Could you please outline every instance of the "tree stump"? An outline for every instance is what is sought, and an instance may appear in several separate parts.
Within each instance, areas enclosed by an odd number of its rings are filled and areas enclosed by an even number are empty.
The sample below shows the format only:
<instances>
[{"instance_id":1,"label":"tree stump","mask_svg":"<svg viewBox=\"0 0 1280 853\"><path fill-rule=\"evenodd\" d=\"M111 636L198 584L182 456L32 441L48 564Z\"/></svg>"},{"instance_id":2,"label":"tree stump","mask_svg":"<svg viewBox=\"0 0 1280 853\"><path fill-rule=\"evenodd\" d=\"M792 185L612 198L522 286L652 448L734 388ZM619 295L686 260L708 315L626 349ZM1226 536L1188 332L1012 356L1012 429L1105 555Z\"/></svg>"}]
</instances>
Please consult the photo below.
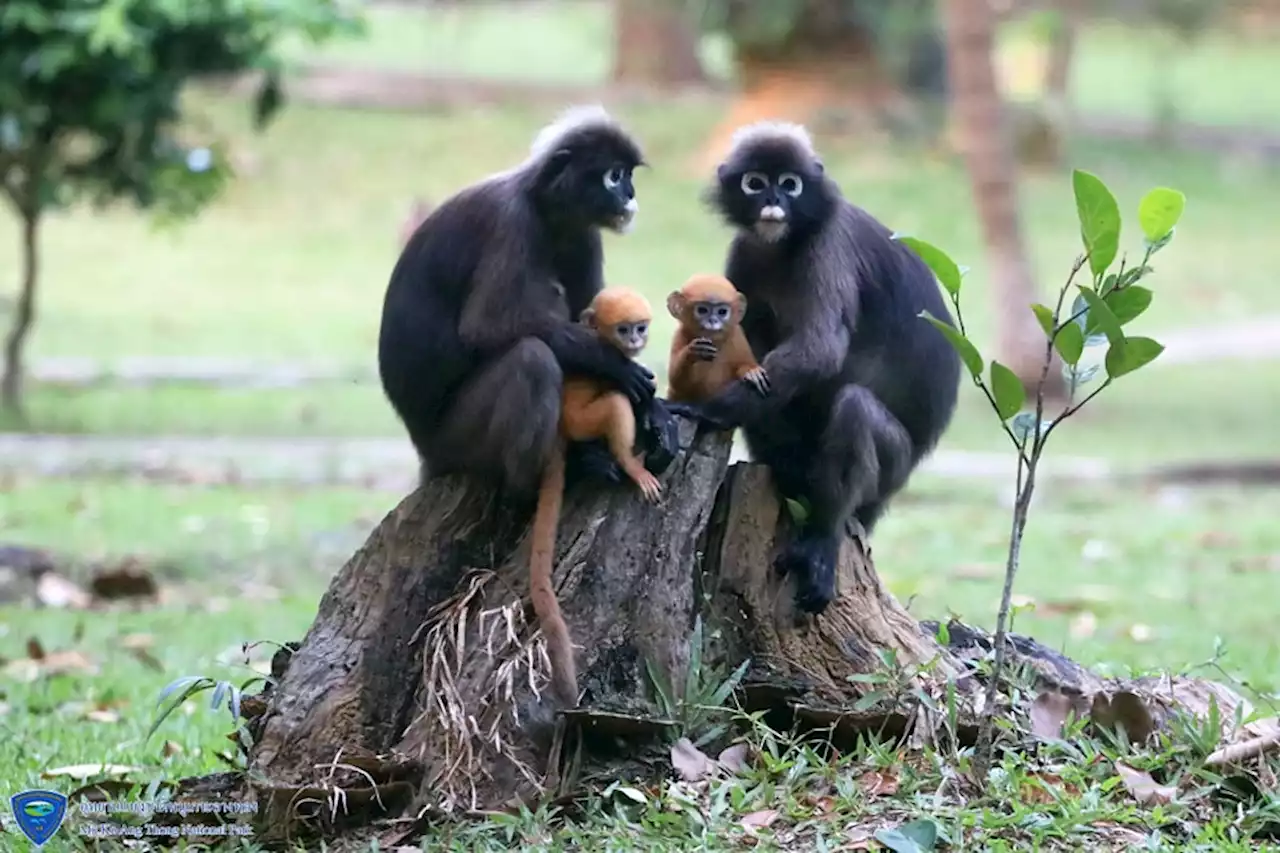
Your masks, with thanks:
<instances>
[{"instance_id":1,"label":"tree stump","mask_svg":"<svg viewBox=\"0 0 1280 853\"><path fill-rule=\"evenodd\" d=\"M553 580L575 644L582 697L579 708L560 715L547 691L547 655L528 600L527 530L533 507L504 504L496 495L455 478L434 479L399 503L335 577L304 640L276 655L273 686L245 706L252 738L246 781L259 802L258 839L265 843L398 815L498 809L563 791L602 768L616 779L621 764L644 770L644 750L674 725L669 700L697 659L697 678L745 669L737 694L744 708L787 713L793 721L920 736L919 708L902 709L899 695L868 708L850 710L870 687L848 676L882 671L887 657L905 674L899 688L942 695L950 684L965 698L964 726L974 720L967 697L976 696L973 661L991 649L983 633L951 623L948 649L937 644L937 625L922 627L880 586L866 542L852 536L840 555L838 599L816 620L795 611L791 583L771 569L773 552L789 533L789 516L775 495L767 470L754 464L729 465L730 436L702 431L681 419L681 453L663 478L666 494L657 506L644 504L629 486L580 483L568 490L560 526ZM1102 681L1026 638L1014 638L1013 664L1031 663L1039 682L1078 698L1103 690ZM705 642L690 648L698 623Z\"/></svg>"}]
</instances>

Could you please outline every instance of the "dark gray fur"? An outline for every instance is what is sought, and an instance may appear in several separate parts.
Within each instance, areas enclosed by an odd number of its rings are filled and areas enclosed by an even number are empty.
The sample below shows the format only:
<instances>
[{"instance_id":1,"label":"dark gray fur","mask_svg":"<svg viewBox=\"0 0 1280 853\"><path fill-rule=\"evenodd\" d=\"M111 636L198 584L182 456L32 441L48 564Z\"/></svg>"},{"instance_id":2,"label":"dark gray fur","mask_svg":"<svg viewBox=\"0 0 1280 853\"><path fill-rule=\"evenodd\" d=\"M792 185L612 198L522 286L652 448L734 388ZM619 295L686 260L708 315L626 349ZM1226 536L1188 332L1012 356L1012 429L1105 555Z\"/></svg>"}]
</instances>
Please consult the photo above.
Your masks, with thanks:
<instances>
[{"instance_id":1,"label":"dark gray fur","mask_svg":"<svg viewBox=\"0 0 1280 853\"><path fill-rule=\"evenodd\" d=\"M891 238L891 232L867 212L845 200L835 182L827 176L802 127L766 124L742 129L709 194L709 200L737 231L728 253L726 275L749 302L742 326L769 377L771 392L763 398L742 380L702 407L700 414L718 427L741 426L754 458L770 466L783 495L809 501L808 522L777 558L779 570L798 573L798 605L819 614L835 596L834 573L839 547L852 517L870 534L890 500L943 435L955 409L960 375L959 359L943 335L918 316L923 309L950 322L947 306L931 271L911 250ZM782 233L761 228L760 211L767 208L786 225ZM804 186L793 194L796 184L782 178L790 173L801 177ZM756 172L769 180L753 179L751 194L744 187Z\"/></svg>"}]
</instances>

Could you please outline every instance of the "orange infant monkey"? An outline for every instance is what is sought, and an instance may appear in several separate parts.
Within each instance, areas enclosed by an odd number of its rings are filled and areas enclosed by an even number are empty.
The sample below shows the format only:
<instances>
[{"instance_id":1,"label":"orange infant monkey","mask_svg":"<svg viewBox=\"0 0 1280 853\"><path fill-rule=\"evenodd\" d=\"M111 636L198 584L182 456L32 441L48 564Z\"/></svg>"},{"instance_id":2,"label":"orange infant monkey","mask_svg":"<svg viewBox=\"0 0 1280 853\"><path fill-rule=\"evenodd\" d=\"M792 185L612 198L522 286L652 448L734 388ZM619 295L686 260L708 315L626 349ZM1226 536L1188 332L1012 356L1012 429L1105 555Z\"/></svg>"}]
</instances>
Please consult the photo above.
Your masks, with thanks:
<instances>
[{"instance_id":1,"label":"orange infant monkey","mask_svg":"<svg viewBox=\"0 0 1280 853\"><path fill-rule=\"evenodd\" d=\"M633 452L637 429L630 399L599 379L568 376L563 383L559 440L549 457L540 488L531 537L530 566L531 599L546 641L554 693L565 708L577 705L576 670L570 636L551 583L556 533L563 500L566 442L604 438L623 471L636 483L647 501L656 502L661 495L662 485ZM579 319L630 358L636 358L646 345L653 310L641 295L624 288L610 288L600 292Z\"/></svg>"},{"instance_id":2,"label":"orange infant monkey","mask_svg":"<svg viewBox=\"0 0 1280 853\"><path fill-rule=\"evenodd\" d=\"M740 324L746 311L747 300L725 277L712 274L700 274L690 277L681 289L670 294L667 299L668 312L680 323L673 340L669 363L667 399L673 403L697 403L705 401L736 380L745 379L761 394L768 394L769 384L766 372L757 362Z\"/></svg>"}]
</instances>

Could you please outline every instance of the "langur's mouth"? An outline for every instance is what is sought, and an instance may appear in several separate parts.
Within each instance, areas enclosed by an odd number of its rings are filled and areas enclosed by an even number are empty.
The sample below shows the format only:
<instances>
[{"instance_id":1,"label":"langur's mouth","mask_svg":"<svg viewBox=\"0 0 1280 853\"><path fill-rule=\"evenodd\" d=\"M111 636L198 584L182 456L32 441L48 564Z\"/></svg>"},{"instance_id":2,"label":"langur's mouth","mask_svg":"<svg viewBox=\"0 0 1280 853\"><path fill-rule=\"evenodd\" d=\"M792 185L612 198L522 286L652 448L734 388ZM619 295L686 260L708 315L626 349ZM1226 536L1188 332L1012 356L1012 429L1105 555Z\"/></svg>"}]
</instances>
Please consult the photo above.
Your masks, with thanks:
<instances>
[{"instance_id":1,"label":"langur's mouth","mask_svg":"<svg viewBox=\"0 0 1280 853\"><path fill-rule=\"evenodd\" d=\"M754 230L757 237L764 241L769 243L776 242L784 237L788 227L786 221L766 220L761 220L756 223Z\"/></svg>"},{"instance_id":2,"label":"langur's mouth","mask_svg":"<svg viewBox=\"0 0 1280 853\"><path fill-rule=\"evenodd\" d=\"M627 234L632 228L634 224L638 210L638 202L633 198L627 202L622 212L617 215L610 221L609 226L610 229L620 234Z\"/></svg>"}]
</instances>

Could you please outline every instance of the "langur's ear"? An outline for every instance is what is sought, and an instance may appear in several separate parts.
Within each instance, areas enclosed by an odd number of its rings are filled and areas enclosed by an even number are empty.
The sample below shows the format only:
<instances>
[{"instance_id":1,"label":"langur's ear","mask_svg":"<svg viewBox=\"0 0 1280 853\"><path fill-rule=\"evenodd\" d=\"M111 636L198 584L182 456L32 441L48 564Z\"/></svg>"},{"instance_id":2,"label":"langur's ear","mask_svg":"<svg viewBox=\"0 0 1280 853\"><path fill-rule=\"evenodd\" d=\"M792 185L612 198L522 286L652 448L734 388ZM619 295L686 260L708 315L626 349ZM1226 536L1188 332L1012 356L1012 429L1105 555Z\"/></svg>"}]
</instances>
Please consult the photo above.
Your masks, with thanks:
<instances>
[{"instance_id":1,"label":"langur's ear","mask_svg":"<svg viewBox=\"0 0 1280 853\"><path fill-rule=\"evenodd\" d=\"M597 330L597 315L594 308L588 307L581 312L579 322L593 330Z\"/></svg>"},{"instance_id":2,"label":"langur's ear","mask_svg":"<svg viewBox=\"0 0 1280 853\"><path fill-rule=\"evenodd\" d=\"M687 303L683 295L678 291L674 291L667 296L666 304L667 310L672 317L681 320Z\"/></svg>"},{"instance_id":3,"label":"langur's ear","mask_svg":"<svg viewBox=\"0 0 1280 853\"><path fill-rule=\"evenodd\" d=\"M816 175L821 176L824 174L824 168L823 163L819 160L815 158L813 162L813 168Z\"/></svg>"},{"instance_id":4,"label":"langur's ear","mask_svg":"<svg viewBox=\"0 0 1280 853\"><path fill-rule=\"evenodd\" d=\"M735 322L740 323L745 315L747 309L748 301L744 294L738 292L736 298Z\"/></svg>"},{"instance_id":5,"label":"langur's ear","mask_svg":"<svg viewBox=\"0 0 1280 853\"><path fill-rule=\"evenodd\" d=\"M729 168L727 163L722 163L717 166L716 173L717 181L722 182L728 177Z\"/></svg>"}]
</instances>

